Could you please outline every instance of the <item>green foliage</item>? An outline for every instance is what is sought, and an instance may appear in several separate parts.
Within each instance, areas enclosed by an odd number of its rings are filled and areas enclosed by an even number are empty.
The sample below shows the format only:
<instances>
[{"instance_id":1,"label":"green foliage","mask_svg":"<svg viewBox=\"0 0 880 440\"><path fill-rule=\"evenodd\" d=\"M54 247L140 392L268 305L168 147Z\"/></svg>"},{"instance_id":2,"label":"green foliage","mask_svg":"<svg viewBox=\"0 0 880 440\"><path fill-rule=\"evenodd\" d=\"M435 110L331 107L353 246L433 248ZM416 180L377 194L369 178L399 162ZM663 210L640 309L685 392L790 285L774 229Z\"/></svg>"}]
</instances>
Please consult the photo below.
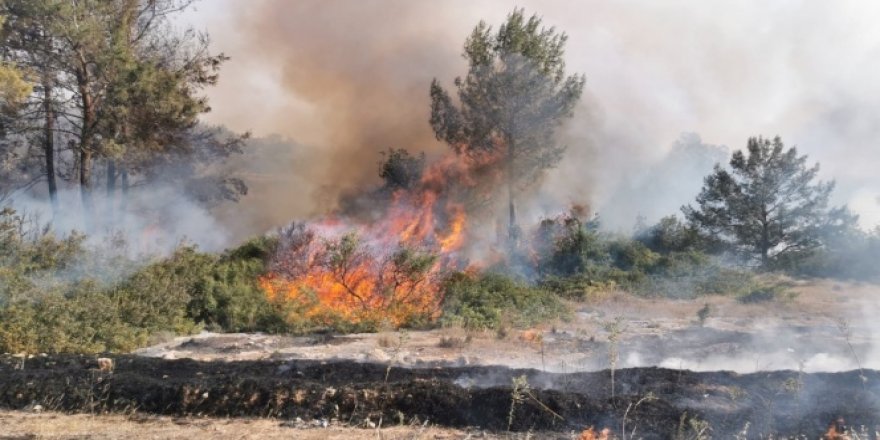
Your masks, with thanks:
<instances>
[{"instance_id":1,"label":"green foliage","mask_svg":"<svg viewBox=\"0 0 880 440\"><path fill-rule=\"evenodd\" d=\"M745 304L759 303L775 301L790 301L796 298L797 294L791 290L791 284L783 282L764 281L752 286L743 294L737 298L738 301Z\"/></svg>"},{"instance_id":2,"label":"green foliage","mask_svg":"<svg viewBox=\"0 0 880 440\"><path fill-rule=\"evenodd\" d=\"M598 221L583 222L574 213L543 221L536 236L535 242L538 258L537 264L541 285L564 297L583 300L598 297L608 290L621 289L644 295L684 298L716 294L740 294L743 284L751 280L751 275L741 270L728 268L696 248L693 232L672 217L665 219L637 239L599 232Z\"/></svg>"},{"instance_id":3,"label":"green foliage","mask_svg":"<svg viewBox=\"0 0 880 440\"><path fill-rule=\"evenodd\" d=\"M184 291L188 292L189 300L184 307L188 317L198 323L212 329L227 331L265 331L276 332L285 330L281 311L267 299L266 294L258 284L259 277L266 273L266 265L277 244L277 239L265 237L257 237L218 257L196 252L192 249L185 249L167 262L174 266Z\"/></svg>"},{"instance_id":4,"label":"green foliage","mask_svg":"<svg viewBox=\"0 0 880 440\"><path fill-rule=\"evenodd\" d=\"M538 251L538 271L542 276L547 287L567 296L588 296L593 287L616 287L631 288L642 282L658 263L661 257L639 242L620 236L605 234L598 231L599 224L597 220L585 222L572 212L553 219L546 219L541 223L536 239L536 247Z\"/></svg>"},{"instance_id":5,"label":"green foliage","mask_svg":"<svg viewBox=\"0 0 880 440\"><path fill-rule=\"evenodd\" d=\"M664 217L656 224L638 233L636 239L653 251L662 254L667 254L675 252L687 252L705 247L705 240L699 234L697 229L683 222L677 217L672 215Z\"/></svg>"},{"instance_id":6,"label":"green foliage","mask_svg":"<svg viewBox=\"0 0 880 440\"><path fill-rule=\"evenodd\" d=\"M441 324L446 325L455 325L470 329L497 329L507 325L523 328L535 325L542 322L567 316L567 310L557 297L550 291L532 286L500 274L488 273L477 276L463 273L454 273L446 280L443 287L445 294Z\"/></svg>"},{"instance_id":7,"label":"green foliage","mask_svg":"<svg viewBox=\"0 0 880 440\"><path fill-rule=\"evenodd\" d=\"M424 153L414 156L404 149L392 149L382 153L385 160L381 163L380 170L380 177L383 179L386 189L392 190L403 189L411 189L418 183L422 176L425 166L426 157Z\"/></svg>"},{"instance_id":8,"label":"green foliage","mask_svg":"<svg viewBox=\"0 0 880 440\"><path fill-rule=\"evenodd\" d=\"M746 153L737 150L732 156L729 171L717 164L714 172L705 179L704 187L697 198L697 207L687 206L682 209L688 219L705 236L716 237L735 255L764 269L773 269L779 261L821 247L823 230L846 228L856 220L843 208L829 209L828 205L833 183L815 182L820 166L807 167L807 156L799 156L795 147L786 149L779 137L772 140L759 138L749 138Z\"/></svg>"},{"instance_id":9,"label":"green foliage","mask_svg":"<svg viewBox=\"0 0 880 440\"><path fill-rule=\"evenodd\" d=\"M527 18L522 9L515 9L496 32L484 22L479 23L465 42L464 52L469 68L466 76L455 80L458 96L457 104L435 78L431 85L431 125L438 140L446 142L456 153L477 156L505 157L493 165L507 183L510 211L510 234L516 236L514 200L520 188L533 184L544 171L558 164L566 148L555 141L555 133L562 123L571 117L582 93L585 81L581 75L566 76L564 58L565 34L544 26L537 14Z\"/></svg>"},{"instance_id":10,"label":"green foliage","mask_svg":"<svg viewBox=\"0 0 880 440\"><path fill-rule=\"evenodd\" d=\"M539 286L552 292L563 298L581 301L590 301L603 298L609 292L615 290L617 283L610 280L600 280L581 275L574 276L544 276L540 281Z\"/></svg>"},{"instance_id":11,"label":"green foliage","mask_svg":"<svg viewBox=\"0 0 880 440\"><path fill-rule=\"evenodd\" d=\"M837 278L861 281L880 281L880 267L877 263L880 258L880 228L876 228L868 233L852 227L834 234L827 234L823 236L824 245L820 248L800 253L781 259L777 262L777 268L792 274L801 276Z\"/></svg>"},{"instance_id":12,"label":"green foliage","mask_svg":"<svg viewBox=\"0 0 880 440\"><path fill-rule=\"evenodd\" d=\"M19 106L32 91L32 85L23 79L21 71L14 66L6 63L0 63L0 110L7 112L14 110ZM3 19L0 19L1 24Z\"/></svg>"},{"instance_id":13,"label":"green foliage","mask_svg":"<svg viewBox=\"0 0 880 440\"><path fill-rule=\"evenodd\" d=\"M182 247L169 257L146 262L129 259L125 255L124 243L110 242L95 248L83 246L83 236L74 234L60 239L26 217L8 209L0 211L0 305L0 352L84 352L129 351L146 344L152 335L167 333L189 333L202 326L228 331L285 331L282 306L271 304L256 282L265 271L265 262L274 251L276 240L262 236L219 256L199 252L191 247Z\"/></svg>"}]
</instances>

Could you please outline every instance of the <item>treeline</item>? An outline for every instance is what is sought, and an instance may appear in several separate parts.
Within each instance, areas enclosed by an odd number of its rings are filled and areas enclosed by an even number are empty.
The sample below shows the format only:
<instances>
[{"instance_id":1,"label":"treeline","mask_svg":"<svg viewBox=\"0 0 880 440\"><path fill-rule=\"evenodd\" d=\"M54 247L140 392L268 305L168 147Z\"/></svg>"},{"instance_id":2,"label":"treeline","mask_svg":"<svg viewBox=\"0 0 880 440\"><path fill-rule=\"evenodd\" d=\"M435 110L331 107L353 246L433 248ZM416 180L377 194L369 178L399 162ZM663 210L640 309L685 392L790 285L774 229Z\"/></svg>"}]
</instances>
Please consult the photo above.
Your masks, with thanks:
<instances>
[{"instance_id":1,"label":"treeline","mask_svg":"<svg viewBox=\"0 0 880 440\"><path fill-rule=\"evenodd\" d=\"M0 37L4 66L2 86L3 114L0 123L0 164L4 170L0 179L0 199L25 191L45 196L51 203L54 218L74 211L84 213L87 230L113 226L116 213L124 211L131 190L161 183L174 186L192 199L208 204L241 196L247 188L241 179L212 173L213 167L229 155L241 152L244 137L199 125L198 117L211 109L202 91L216 83L220 66L228 59L209 50L207 36L188 29L179 32L172 24L173 17L188 8L193 0L6 0L0 3L0 15L4 20ZM77 204L63 207L58 195L67 188L79 192ZM96 205L97 195L106 201Z\"/></svg>"}]
</instances>

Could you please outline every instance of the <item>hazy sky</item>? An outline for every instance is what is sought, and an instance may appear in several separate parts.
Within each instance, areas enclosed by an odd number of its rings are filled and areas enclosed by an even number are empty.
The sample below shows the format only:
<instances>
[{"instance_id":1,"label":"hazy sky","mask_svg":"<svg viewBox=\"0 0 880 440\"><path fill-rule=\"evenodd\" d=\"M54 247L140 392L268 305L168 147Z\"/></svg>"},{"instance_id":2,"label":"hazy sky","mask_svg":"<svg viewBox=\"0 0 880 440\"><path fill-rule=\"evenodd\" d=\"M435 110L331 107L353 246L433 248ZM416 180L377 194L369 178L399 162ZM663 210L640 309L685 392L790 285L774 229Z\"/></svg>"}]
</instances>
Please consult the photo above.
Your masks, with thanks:
<instances>
[{"instance_id":1,"label":"hazy sky","mask_svg":"<svg viewBox=\"0 0 880 440\"><path fill-rule=\"evenodd\" d=\"M294 139L327 160L301 172L320 185L334 185L353 172L340 164L348 159L359 167L377 151L393 146L439 152L428 125L428 85L434 76L450 86L455 76L465 73L460 53L464 39L480 18L497 25L514 6L521 6L568 34L567 69L586 74L587 88L583 103L566 134L573 155L550 181L554 188L566 187L567 197L586 199L601 211L623 201L613 199L621 184L644 178L646 169L660 162L682 132L697 132L705 143L741 149L750 135L780 136L822 164L822 177L838 180L837 203L849 203L866 226L880 223L880 25L880 2L854 1L530 1L448 1L202 0L185 20L211 35L215 49L233 58L224 68L219 86L210 92L213 110L207 120L260 135L275 133ZM681 194L681 201L691 200L694 194Z\"/></svg>"}]
</instances>

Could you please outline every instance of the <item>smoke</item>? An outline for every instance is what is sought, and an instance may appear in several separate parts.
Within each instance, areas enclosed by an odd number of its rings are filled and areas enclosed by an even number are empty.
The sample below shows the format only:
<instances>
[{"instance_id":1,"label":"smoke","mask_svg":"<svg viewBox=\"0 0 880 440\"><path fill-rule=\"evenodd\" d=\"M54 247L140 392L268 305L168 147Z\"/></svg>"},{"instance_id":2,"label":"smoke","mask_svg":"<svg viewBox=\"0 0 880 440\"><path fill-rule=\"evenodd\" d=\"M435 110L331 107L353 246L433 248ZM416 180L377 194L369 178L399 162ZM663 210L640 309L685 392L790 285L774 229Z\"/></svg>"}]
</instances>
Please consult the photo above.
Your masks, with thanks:
<instances>
[{"instance_id":1,"label":"smoke","mask_svg":"<svg viewBox=\"0 0 880 440\"><path fill-rule=\"evenodd\" d=\"M496 26L517 5L543 16L544 22L568 33L567 70L587 75L587 92L562 140L570 147L567 158L550 177L541 194L555 194L552 203L540 197L531 206L538 214L566 201L589 204L616 229L626 229L638 213L651 217L691 201L700 182L691 187L670 186L662 204L655 203L654 193L640 194L635 186L650 187L644 171L664 167L680 133L699 133L704 143L740 149L750 135L779 136L823 165L822 178L837 178L836 203L851 203L868 227L880 222L880 186L872 165L880 159L876 144L880 103L880 85L872 77L879 67L880 34L872 20L880 6L857 1L803 4L795 1L711 4L697 1L649 2L518 1L433 2L385 1L301 1L265 0L246 2L223 0L203 3L185 19L214 36L214 47L232 56L218 88L210 92L214 111L209 121L262 135L277 133L296 140L301 152L285 172L273 176L278 187L288 187L295 202L279 205L271 201L248 208L269 211L254 230L333 208L341 193L375 182L377 152L391 147L436 153L445 148L434 140L428 125L428 85L434 76L448 85L467 68L459 53L465 37L481 18Z\"/></svg>"},{"instance_id":2,"label":"smoke","mask_svg":"<svg viewBox=\"0 0 880 440\"><path fill-rule=\"evenodd\" d=\"M450 79L464 62L447 62L457 57L461 44L441 45L446 37L438 34L448 19L436 16L435 29L424 20L425 7L414 2L364 2L260 2L227 4L233 12L223 19L235 20L230 33L209 31L220 36L217 47L233 56L234 60L228 64L222 84L244 91L248 98L236 93L217 92L211 96L217 121L238 130L254 129L258 134L277 133L296 140L296 157L263 156L261 160L284 165L263 176L267 186L274 185L285 190L286 196L265 198L262 203L249 205L264 212L264 218L257 219L257 229L288 222L292 218L320 214L335 207L341 195L378 182L379 152L391 148L406 148L412 151L440 152L446 149L435 140L427 121L428 84L435 75ZM240 85L261 84L257 90ZM393 18L386 13L394 9Z\"/></svg>"},{"instance_id":3,"label":"smoke","mask_svg":"<svg viewBox=\"0 0 880 440\"><path fill-rule=\"evenodd\" d=\"M121 252L128 258L137 258L147 256L167 256L182 244L196 245L203 251L222 251L230 242L230 234L207 209L183 195L179 188L170 185L155 184L131 189L124 204L117 199L112 202L116 209L110 210L110 202L100 191L93 194L96 212L85 213L80 206L80 192L76 189L63 189L58 192L60 211L55 215L47 197L26 193L13 196L5 204L27 219L31 227L42 228L48 226L50 231L58 236L66 236L72 233L86 233L86 247L102 247L112 242L119 243Z\"/></svg>"}]
</instances>

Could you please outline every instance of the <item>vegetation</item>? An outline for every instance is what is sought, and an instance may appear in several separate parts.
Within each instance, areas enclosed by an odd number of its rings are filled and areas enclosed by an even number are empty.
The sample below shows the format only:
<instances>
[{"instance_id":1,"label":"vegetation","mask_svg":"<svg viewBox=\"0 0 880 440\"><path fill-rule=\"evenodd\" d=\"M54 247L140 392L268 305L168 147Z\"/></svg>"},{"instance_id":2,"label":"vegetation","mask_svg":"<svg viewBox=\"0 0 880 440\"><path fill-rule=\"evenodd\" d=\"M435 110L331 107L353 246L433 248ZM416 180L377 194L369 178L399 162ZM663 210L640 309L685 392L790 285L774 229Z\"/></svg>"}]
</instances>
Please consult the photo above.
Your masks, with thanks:
<instances>
[{"instance_id":1,"label":"vegetation","mask_svg":"<svg viewBox=\"0 0 880 440\"><path fill-rule=\"evenodd\" d=\"M494 273L488 273L476 276L464 273L455 273L447 279L444 287L445 297L441 324L458 326L468 329L498 329L503 326L508 325L520 328L525 328L554 319L567 317L567 310L559 299L548 290L530 286L524 282L517 281L507 276Z\"/></svg>"},{"instance_id":2,"label":"vegetation","mask_svg":"<svg viewBox=\"0 0 880 440\"><path fill-rule=\"evenodd\" d=\"M765 270L774 268L781 260L791 259L793 255L808 253L822 245L822 236L832 230L842 230L852 226L855 220L845 208L829 209L828 205L833 183L815 182L819 166L807 167L807 156L799 156L795 147L786 149L779 136L771 140L758 137L749 139L746 153L736 150L730 161L730 171L716 166L714 173L707 177L703 188L697 199L697 207L686 206L682 209L689 221L705 236L718 240L728 250L750 264L754 264Z\"/></svg>"},{"instance_id":3,"label":"vegetation","mask_svg":"<svg viewBox=\"0 0 880 440\"><path fill-rule=\"evenodd\" d=\"M620 289L643 295L688 298L716 294L738 294L751 282L752 276L748 271L729 266L701 249L702 240L693 230L672 217L663 219L656 225L631 237L601 232L598 219L586 220L578 217L584 214L577 209L571 212L542 222L535 237L534 246L538 253L537 269L541 285L564 297L574 299L588 299L609 290Z\"/></svg>"},{"instance_id":4,"label":"vegetation","mask_svg":"<svg viewBox=\"0 0 880 440\"><path fill-rule=\"evenodd\" d=\"M269 302L256 281L274 244L269 239L257 239L219 256L199 252L191 247L182 247L170 257L153 261L141 261L127 257L124 243L112 243L94 247L86 246L82 235L59 238L30 222L23 216L8 209L0 213L0 247L3 251L0 269L0 352L84 352L129 351L146 344L155 336L166 333L188 333L203 327L226 331L285 331L286 327L278 309Z\"/></svg>"},{"instance_id":5,"label":"vegetation","mask_svg":"<svg viewBox=\"0 0 880 440\"><path fill-rule=\"evenodd\" d=\"M388 149L380 166L381 186L340 202L342 212L369 222L399 193L425 187L423 202L446 201L444 213L432 206L399 236L425 236L425 247L396 242L396 235L362 237L352 231L324 239L299 225L215 255L184 244L165 257L136 255L124 239L109 234L100 244L96 229L113 229L132 188L167 184L204 206L237 199L248 191L244 181L216 169L225 157L242 152L244 136L199 125L199 117L210 109L202 91L215 84L226 56L209 52L206 37L191 31L173 32L173 20L192 0L107 1L9 0L0 3L3 49L0 76L0 197L43 183L56 218L69 207L59 206L58 192L65 187L78 190L90 235L61 233L22 212L0 207L0 352L92 352L132 350L163 334L185 334L199 330L288 332L323 331L376 331L384 327L422 327L436 324L505 332L508 326L523 328L567 316L565 301L591 300L617 289L639 295L693 299L706 295L730 295L745 303L791 299L788 286L755 273L777 271L791 275L880 280L880 230L860 231L846 208L828 207L834 184L817 181L819 167L778 139L749 138L745 151L734 151L727 168L717 164L692 206L683 207L684 218L668 216L629 235L603 230L600 219L581 206L523 231L516 220L516 198L562 159L565 148L556 141L557 130L569 119L583 91L585 77L566 73L564 59L566 36L517 8L497 30L481 22L465 41L466 76L455 79L456 100L435 80L431 85L431 125L435 136L454 149L452 173L436 177L424 154L414 155L403 149ZM507 191L508 247L489 270L458 272L458 255L437 254L438 220L457 221L470 207L460 192L489 194L473 197L497 198L499 189ZM467 241L467 223L445 224ZM485 176L494 186L454 185ZM105 187L106 204L92 201L98 183ZM710 315L708 304L696 316L701 325ZM316 308L319 297L333 307Z\"/></svg>"},{"instance_id":6,"label":"vegetation","mask_svg":"<svg viewBox=\"0 0 880 440\"><path fill-rule=\"evenodd\" d=\"M540 174L560 161L565 148L555 142L554 135L559 126L572 115L573 108L580 98L585 80L579 75L565 76L564 49L568 37L552 28L545 28L537 14L527 18L521 8L512 12L496 32L484 22L478 24L465 43L464 52L469 68L466 76L455 80L460 106L456 106L447 92L434 80L431 85L431 124L438 139L446 142L459 154L504 156L500 164L507 183L509 211L509 232L514 240L518 234L515 205L515 199L520 187L534 182Z\"/></svg>"},{"instance_id":7,"label":"vegetation","mask_svg":"<svg viewBox=\"0 0 880 440\"><path fill-rule=\"evenodd\" d=\"M173 181L194 199L206 202L236 198L247 191L245 183L234 176L211 174L210 165L241 151L242 137L198 126L198 117L210 109L201 92L217 82L219 69L227 57L209 52L206 37L191 30L176 32L172 24L175 15L189 7L193 0L108 1L11 0L0 3L0 14L6 17L2 28L4 60L27 72L35 87L24 88L15 84L14 76L5 74L4 82L18 92L29 91L19 112L10 117L0 147L1 155L15 158L16 166L9 175L4 190L28 188L43 180L56 215L61 212L57 194L65 185L79 189L83 213L90 229L113 224L117 209L129 196L130 188ZM94 204L95 187L102 182L107 200L122 199L122 203Z\"/></svg>"}]
</instances>

